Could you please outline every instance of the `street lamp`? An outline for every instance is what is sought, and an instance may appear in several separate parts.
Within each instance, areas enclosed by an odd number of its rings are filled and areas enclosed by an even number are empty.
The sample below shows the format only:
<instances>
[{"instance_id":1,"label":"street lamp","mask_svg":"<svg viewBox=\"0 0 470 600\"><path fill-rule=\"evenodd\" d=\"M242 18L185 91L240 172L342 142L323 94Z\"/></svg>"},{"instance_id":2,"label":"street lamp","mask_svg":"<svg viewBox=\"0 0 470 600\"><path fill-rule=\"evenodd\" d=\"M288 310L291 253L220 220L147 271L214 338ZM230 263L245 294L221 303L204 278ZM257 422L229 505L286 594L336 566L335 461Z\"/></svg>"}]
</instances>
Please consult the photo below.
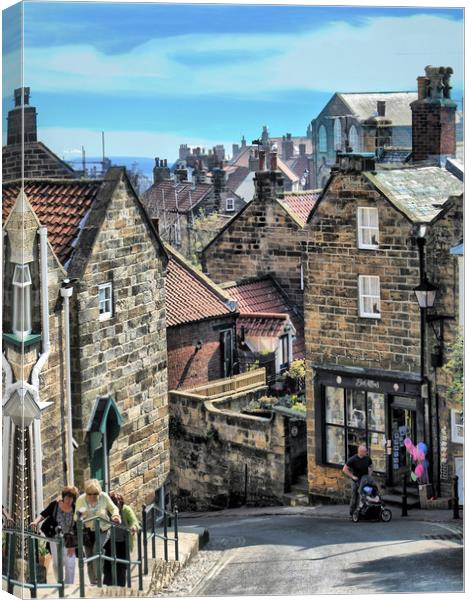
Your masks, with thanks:
<instances>
[{"instance_id":1,"label":"street lamp","mask_svg":"<svg viewBox=\"0 0 470 600\"><path fill-rule=\"evenodd\" d=\"M428 281L426 275L424 275L423 279L420 283L414 290L420 309L424 309L424 310L432 308L434 304L438 288Z\"/></svg>"}]
</instances>

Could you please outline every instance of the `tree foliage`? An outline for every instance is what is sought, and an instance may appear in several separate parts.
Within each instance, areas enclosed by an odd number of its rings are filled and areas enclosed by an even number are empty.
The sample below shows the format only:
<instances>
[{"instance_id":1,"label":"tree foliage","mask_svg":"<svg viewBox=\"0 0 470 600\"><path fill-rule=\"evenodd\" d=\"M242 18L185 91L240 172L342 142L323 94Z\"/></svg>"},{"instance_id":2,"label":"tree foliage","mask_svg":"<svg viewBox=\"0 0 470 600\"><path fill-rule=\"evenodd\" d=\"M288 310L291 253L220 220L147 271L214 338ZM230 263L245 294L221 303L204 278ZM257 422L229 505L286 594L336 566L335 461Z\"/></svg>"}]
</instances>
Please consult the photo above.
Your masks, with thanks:
<instances>
[{"instance_id":1,"label":"tree foliage","mask_svg":"<svg viewBox=\"0 0 470 600\"><path fill-rule=\"evenodd\" d=\"M450 381L446 394L448 402L462 406L463 405L464 391L464 345L463 336L461 333L449 349L448 360L444 366L444 370L448 376Z\"/></svg>"}]
</instances>

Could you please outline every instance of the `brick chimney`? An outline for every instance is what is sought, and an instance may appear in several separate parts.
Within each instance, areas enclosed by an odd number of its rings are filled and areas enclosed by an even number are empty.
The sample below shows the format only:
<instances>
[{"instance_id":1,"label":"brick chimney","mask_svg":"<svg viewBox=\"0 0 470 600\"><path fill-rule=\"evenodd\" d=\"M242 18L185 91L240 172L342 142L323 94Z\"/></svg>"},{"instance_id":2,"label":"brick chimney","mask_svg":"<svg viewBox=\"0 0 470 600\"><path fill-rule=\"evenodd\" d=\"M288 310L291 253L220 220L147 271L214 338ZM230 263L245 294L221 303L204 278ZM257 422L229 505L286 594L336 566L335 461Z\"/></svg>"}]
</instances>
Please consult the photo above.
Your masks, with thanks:
<instances>
[{"instance_id":1,"label":"brick chimney","mask_svg":"<svg viewBox=\"0 0 470 600\"><path fill-rule=\"evenodd\" d=\"M284 179L282 173L277 168L277 149L272 149L267 158L264 150L260 150L260 162L259 169L255 174L255 197L264 203L275 200L284 190ZM269 165L265 166L266 157Z\"/></svg>"},{"instance_id":2,"label":"brick chimney","mask_svg":"<svg viewBox=\"0 0 470 600\"><path fill-rule=\"evenodd\" d=\"M153 169L153 176L154 184L157 184L165 180L170 180L170 170L167 165L167 160L160 160L157 156L155 159L155 165Z\"/></svg>"},{"instance_id":3,"label":"brick chimney","mask_svg":"<svg viewBox=\"0 0 470 600\"><path fill-rule=\"evenodd\" d=\"M443 165L448 157L455 157L456 147L456 131L455 116L457 105L451 98L451 91L450 78L453 73L452 67L438 67L426 66L425 71L425 77L421 76L417 78L418 84L418 99L410 104L412 112L412 161L434 160Z\"/></svg>"},{"instance_id":4,"label":"brick chimney","mask_svg":"<svg viewBox=\"0 0 470 600\"><path fill-rule=\"evenodd\" d=\"M378 156L384 147L392 145L392 121L386 117L386 104L385 100L377 100L376 113L363 122L363 148L365 152L374 152Z\"/></svg>"},{"instance_id":5,"label":"brick chimney","mask_svg":"<svg viewBox=\"0 0 470 600\"><path fill-rule=\"evenodd\" d=\"M248 164L249 170L251 172L255 171L259 169L259 162L258 151L254 149L251 149L250 152Z\"/></svg>"},{"instance_id":6,"label":"brick chimney","mask_svg":"<svg viewBox=\"0 0 470 600\"><path fill-rule=\"evenodd\" d=\"M22 122L24 118L24 143L37 142L37 119L36 108L29 105L30 87L18 88L14 90L15 106L8 114L7 139L7 145L21 144L22 140Z\"/></svg>"},{"instance_id":7,"label":"brick chimney","mask_svg":"<svg viewBox=\"0 0 470 600\"><path fill-rule=\"evenodd\" d=\"M291 133L287 133L286 136L283 136L281 147L282 156L283 160L287 160L291 159L294 155L294 145Z\"/></svg>"},{"instance_id":8,"label":"brick chimney","mask_svg":"<svg viewBox=\"0 0 470 600\"><path fill-rule=\"evenodd\" d=\"M378 100L377 103L377 116L380 117L385 117L386 105L386 101L384 100Z\"/></svg>"},{"instance_id":9,"label":"brick chimney","mask_svg":"<svg viewBox=\"0 0 470 600\"><path fill-rule=\"evenodd\" d=\"M306 154L306 144L304 143L300 143L299 146L299 155L301 156L305 156Z\"/></svg>"},{"instance_id":10,"label":"brick chimney","mask_svg":"<svg viewBox=\"0 0 470 600\"><path fill-rule=\"evenodd\" d=\"M188 182L188 170L181 165L178 165L176 169L175 170L175 176L177 183L181 183Z\"/></svg>"}]
</instances>

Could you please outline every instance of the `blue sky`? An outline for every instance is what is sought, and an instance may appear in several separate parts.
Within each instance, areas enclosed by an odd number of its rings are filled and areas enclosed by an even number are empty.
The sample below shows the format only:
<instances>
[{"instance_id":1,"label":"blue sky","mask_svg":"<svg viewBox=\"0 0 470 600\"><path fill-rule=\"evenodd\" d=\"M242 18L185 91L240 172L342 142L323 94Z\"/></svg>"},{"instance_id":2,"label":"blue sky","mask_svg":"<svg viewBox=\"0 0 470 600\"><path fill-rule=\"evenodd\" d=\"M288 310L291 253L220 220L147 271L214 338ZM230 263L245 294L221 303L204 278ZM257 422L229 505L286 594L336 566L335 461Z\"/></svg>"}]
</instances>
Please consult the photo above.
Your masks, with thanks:
<instances>
[{"instance_id":1,"label":"blue sky","mask_svg":"<svg viewBox=\"0 0 470 600\"><path fill-rule=\"evenodd\" d=\"M100 154L100 131L105 130L108 155L176 157L179 143L210 145L237 142L242 134L252 140L266 123L274 136L289 132L300 136L335 91L415 90L417 76L423 73L425 64L453 65L454 71L454 96L460 99L463 87L463 11L449 9L288 6L200 5L24 2L24 44L25 84L31 86L31 101L37 108L41 139L68 159L84 144L89 154ZM7 66L18 63L18 35L7 35L14 30L12 20L4 19L7 36L3 51L6 77L14 71ZM4 80L4 110L12 106L12 86Z\"/></svg>"}]
</instances>

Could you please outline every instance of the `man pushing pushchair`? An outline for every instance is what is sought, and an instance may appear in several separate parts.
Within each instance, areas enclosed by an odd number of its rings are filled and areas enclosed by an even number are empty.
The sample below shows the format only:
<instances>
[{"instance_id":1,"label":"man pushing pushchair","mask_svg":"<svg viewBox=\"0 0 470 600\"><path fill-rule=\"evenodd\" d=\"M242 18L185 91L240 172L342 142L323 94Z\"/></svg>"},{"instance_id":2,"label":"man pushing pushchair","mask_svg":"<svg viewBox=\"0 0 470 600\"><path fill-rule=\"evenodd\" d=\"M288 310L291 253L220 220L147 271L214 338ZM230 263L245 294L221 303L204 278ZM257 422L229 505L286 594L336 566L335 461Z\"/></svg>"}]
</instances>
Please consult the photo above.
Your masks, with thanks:
<instances>
[{"instance_id":1,"label":"man pushing pushchair","mask_svg":"<svg viewBox=\"0 0 470 600\"><path fill-rule=\"evenodd\" d=\"M374 518L389 521L392 516L391 511L387 509L380 495L379 489L372 476L373 471L372 460L368 455L366 446L362 445L358 447L358 453L350 458L344 466L343 471L346 475L352 479L352 492L350 504L350 515L352 520L356 522L361 518L369 519Z\"/></svg>"}]
</instances>

